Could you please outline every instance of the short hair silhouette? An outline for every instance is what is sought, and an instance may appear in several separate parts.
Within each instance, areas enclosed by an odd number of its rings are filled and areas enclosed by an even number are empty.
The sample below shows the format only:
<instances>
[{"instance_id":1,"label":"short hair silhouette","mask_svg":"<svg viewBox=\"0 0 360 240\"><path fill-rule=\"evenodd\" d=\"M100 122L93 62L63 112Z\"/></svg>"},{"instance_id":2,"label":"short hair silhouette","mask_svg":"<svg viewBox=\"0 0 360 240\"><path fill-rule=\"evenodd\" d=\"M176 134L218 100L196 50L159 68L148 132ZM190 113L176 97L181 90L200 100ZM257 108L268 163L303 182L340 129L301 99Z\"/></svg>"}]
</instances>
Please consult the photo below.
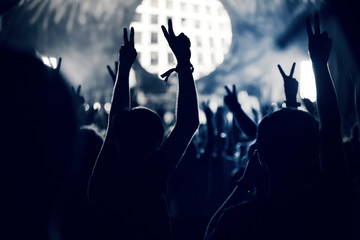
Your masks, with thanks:
<instances>
[{"instance_id":1,"label":"short hair silhouette","mask_svg":"<svg viewBox=\"0 0 360 240\"><path fill-rule=\"evenodd\" d=\"M131 109L126 110L117 115L113 121L113 125L115 130L115 137L118 142L122 147L125 146L127 147L127 151L134 150L136 151L131 154L135 154L131 156L147 154L146 155L153 153L158 150L163 140L164 133L164 129L162 120L158 114L152 110L144 107L136 107Z\"/></svg>"},{"instance_id":2,"label":"short hair silhouette","mask_svg":"<svg viewBox=\"0 0 360 240\"><path fill-rule=\"evenodd\" d=\"M270 167L276 167L280 164L282 165L288 158L302 160L297 164L305 164L304 167L309 166L303 161L306 159L313 159L318 156L319 136L319 124L310 114L304 111L291 108L284 108L264 117L260 123L258 128L257 145L260 161ZM294 160L292 160L295 165Z\"/></svg>"}]
</instances>

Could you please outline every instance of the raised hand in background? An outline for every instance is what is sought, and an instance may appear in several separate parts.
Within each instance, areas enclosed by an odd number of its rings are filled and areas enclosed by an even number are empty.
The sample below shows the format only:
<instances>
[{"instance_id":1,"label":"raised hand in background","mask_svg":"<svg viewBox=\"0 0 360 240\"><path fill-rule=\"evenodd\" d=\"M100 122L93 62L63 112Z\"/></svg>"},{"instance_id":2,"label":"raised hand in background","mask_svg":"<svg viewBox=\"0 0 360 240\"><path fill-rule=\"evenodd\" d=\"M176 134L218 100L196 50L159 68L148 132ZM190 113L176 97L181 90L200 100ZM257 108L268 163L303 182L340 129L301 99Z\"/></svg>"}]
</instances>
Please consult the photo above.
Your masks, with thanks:
<instances>
[{"instance_id":1,"label":"raised hand in background","mask_svg":"<svg viewBox=\"0 0 360 240\"><path fill-rule=\"evenodd\" d=\"M224 101L225 105L227 105L230 110L234 115L237 122L242 131L246 134L249 139L255 139L256 137L257 130L257 126L254 122L243 110L240 103L238 101L236 88L235 84L233 84L232 88L232 92L226 85L225 88L227 95L224 96Z\"/></svg>"},{"instance_id":2,"label":"raised hand in background","mask_svg":"<svg viewBox=\"0 0 360 240\"><path fill-rule=\"evenodd\" d=\"M209 159L212 157L213 150L215 145L215 135L214 130L215 132L214 119L214 114L210 108L209 105L209 101L205 101L207 102L203 102L202 105L201 105L206 117L207 136L206 138L207 142L205 147L204 156L205 157Z\"/></svg>"},{"instance_id":3,"label":"raised hand in background","mask_svg":"<svg viewBox=\"0 0 360 240\"><path fill-rule=\"evenodd\" d=\"M75 92L75 90L73 86L71 87L72 89L72 91L71 91L74 98L76 108L80 108L85 102L85 101L84 97L80 94L81 89L81 85L80 84Z\"/></svg>"},{"instance_id":4,"label":"raised hand in background","mask_svg":"<svg viewBox=\"0 0 360 240\"><path fill-rule=\"evenodd\" d=\"M339 109L337 98L333 84L327 64L330 54L332 41L328 36L327 32L320 32L320 27L319 14L315 14L314 19L314 32L309 18L306 19L306 28L308 36L308 48L314 71L317 95L317 104L320 124L321 140L322 142L320 152L322 170L327 173L333 175L345 172L345 164L343 156L341 129L341 125Z\"/></svg>"},{"instance_id":5,"label":"raised hand in background","mask_svg":"<svg viewBox=\"0 0 360 240\"><path fill-rule=\"evenodd\" d=\"M111 80L112 78L114 85L116 81L116 77L118 70L119 62L117 61L114 62L115 68L115 72L113 71L109 65L107 65L107 69L111 78Z\"/></svg>"},{"instance_id":6,"label":"raised hand in background","mask_svg":"<svg viewBox=\"0 0 360 240\"><path fill-rule=\"evenodd\" d=\"M239 103L238 101L236 87L234 83L232 87L232 93L231 90L226 86L224 86L225 89L227 93L228 94L224 96L224 102L229 108L231 110L235 109Z\"/></svg>"},{"instance_id":7,"label":"raised hand in background","mask_svg":"<svg viewBox=\"0 0 360 240\"><path fill-rule=\"evenodd\" d=\"M308 48L310 56L311 59L314 64L314 62L318 63L327 64L330 54L332 44L332 40L328 37L328 33L325 31L321 33L320 32L320 25L319 14L315 14L314 17L314 32L312 29L311 23L309 18L306 19L306 27L308 38Z\"/></svg>"},{"instance_id":8,"label":"raised hand in background","mask_svg":"<svg viewBox=\"0 0 360 240\"><path fill-rule=\"evenodd\" d=\"M287 107L297 108L301 104L296 101L296 97L298 92L298 82L293 76L295 68L296 63L294 62L293 64L289 75L286 75L283 70L279 63L277 66L283 78L284 84L284 89L286 101L285 102Z\"/></svg>"},{"instance_id":9,"label":"raised hand in background","mask_svg":"<svg viewBox=\"0 0 360 240\"><path fill-rule=\"evenodd\" d=\"M124 27L123 39L124 37L124 45L120 47L119 56L119 63L118 72L116 76L114 89L111 109L109 117L110 120L113 116L113 115L125 109L131 108L130 95L129 82L129 78L130 70L137 57L137 52L134 46L134 28L130 28L130 38L128 38L128 30Z\"/></svg>"}]
</instances>

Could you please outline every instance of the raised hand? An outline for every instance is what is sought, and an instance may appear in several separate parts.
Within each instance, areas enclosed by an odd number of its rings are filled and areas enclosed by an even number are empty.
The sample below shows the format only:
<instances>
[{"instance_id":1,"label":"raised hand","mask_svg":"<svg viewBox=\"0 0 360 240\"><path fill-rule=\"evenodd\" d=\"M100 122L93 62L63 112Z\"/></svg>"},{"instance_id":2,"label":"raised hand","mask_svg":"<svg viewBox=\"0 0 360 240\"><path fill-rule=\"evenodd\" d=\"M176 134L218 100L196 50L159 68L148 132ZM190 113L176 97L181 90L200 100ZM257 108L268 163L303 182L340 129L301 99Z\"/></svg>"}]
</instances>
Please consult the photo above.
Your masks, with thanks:
<instances>
[{"instance_id":1,"label":"raised hand","mask_svg":"<svg viewBox=\"0 0 360 240\"><path fill-rule=\"evenodd\" d=\"M309 41L308 44L308 48L311 60L314 62L321 63L327 63L330 53L332 42L332 40L328 37L328 33L325 31L321 33L320 32L319 14L315 14L314 17L314 33L310 22L310 18L306 18L306 28L308 36Z\"/></svg>"},{"instance_id":2,"label":"raised hand","mask_svg":"<svg viewBox=\"0 0 360 240\"><path fill-rule=\"evenodd\" d=\"M125 69L130 69L133 64L135 61L137 54L137 52L134 46L134 29L133 26L130 30L130 39L128 39L128 33L127 28L124 28L124 32L123 36L124 40L124 44L120 49L120 54L119 59L120 63L120 67L125 67Z\"/></svg>"},{"instance_id":3,"label":"raised hand","mask_svg":"<svg viewBox=\"0 0 360 240\"><path fill-rule=\"evenodd\" d=\"M283 78L284 84L284 88L286 100L285 102L286 102L287 107L293 107L295 108L299 106L301 104L296 102L296 98L298 90L298 82L293 76L295 68L296 63L294 62L291 69L290 74L287 76L284 72L282 68L279 64L277 65L280 72Z\"/></svg>"},{"instance_id":4,"label":"raised hand","mask_svg":"<svg viewBox=\"0 0 360 240\"><path fill-rule=\"evenodd\" d=\"M209 106L209 100L205 102L202 102L202 108L204 112L206 117L208 120L212 118L213 117L213 113Z\"/></svg>"},{"instance_id":5,"label":"raised hand","mask_svg":"<svg viewBox=\"0 0 360 240\"><path fill-rule=\"evenodd\" d=\"M161 27L164 35L167 40L169 45L173 52L174 53L179 65L185 64L189 64L190 62L191 53L190 48L191 44L189 39L184 33L180 33L177 37L174 33L171 19L169 19L168 22L168 30L162 25Z\"/></svg>"},{"instance_id":6,"label":"raised hand","mask_svg":"<svg viewBox=\"0 0 360 240\"><path fill-rule=\"evenodd\" d=\"M72 89L72 94L75 102L75 106L79 109L85 102L85 100L83 96L82 97L80 93L81 89L81 85L80 84L75 92L75 90L73 86Z\"/></svg>"},{"instance_id":7,"label":"raised hand","mask_svg":"<svg viewBox=\"0 0 360 240\"><path fill-rule=\"evenodd\" d=\"M109 65L107 65L107 69L113 81L114 84L116 80L116 77L118 69L119 62L117 61L115 61L115 72L113 71Z\"/></svg>"},{"instance_id":8,"label":"raised hand","mask_svg":"<svg viewBox=\"0 0 360 240\"><path fill-rule=\"evenodd\" d=\"M232 89L232 93L230 90L227 86L224 86L227 93L228 94L224 96L224 103L228 106L230 110L234 110L235 108L239 103L237 97L237 93L235 84L233 84Z\"/></svg>"},{"instance_id":9,"label":"raised hand","mask_svg":"<svg viewBox=\"0 0 360 240\"><path fill-rule=\"evenodd\" d=\"M235 84L233 84L231 93L230 89L226 86L225 85L225 89L227 93L228 94L224 96L224 103L228 106L230 110L233 114L239 126L250 139L254 139L256 138L257 126L249 117L243 110L237 98L237 93Z\"/></svg>"}]
</instances>

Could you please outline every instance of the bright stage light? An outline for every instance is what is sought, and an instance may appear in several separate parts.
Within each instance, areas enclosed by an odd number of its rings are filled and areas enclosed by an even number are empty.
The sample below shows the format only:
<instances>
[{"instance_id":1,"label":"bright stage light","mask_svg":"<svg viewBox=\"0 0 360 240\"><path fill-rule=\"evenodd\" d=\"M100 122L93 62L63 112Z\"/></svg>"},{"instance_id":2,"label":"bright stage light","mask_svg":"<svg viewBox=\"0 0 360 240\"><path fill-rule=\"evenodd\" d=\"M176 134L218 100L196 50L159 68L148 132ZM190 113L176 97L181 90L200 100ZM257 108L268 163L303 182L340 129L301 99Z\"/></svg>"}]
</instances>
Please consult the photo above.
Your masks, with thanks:
<instances>
[{"instance_id":1,"label":"bright stage light","mask_svg":"<svg viewBox=\"0 0 360 240\"><path fill-rule=\"evenodd\" d=\"M110 112L111 107L111 103L110 102L106 102L104 105L104 110L107 111L105 112L109 114Z\"/></svg>"},{"instance_id":2,"label":"bright stage light","mask_svg":"<svg viewBox=\"0 0 360 240\"><path fill-rule=\"evenodd\" d=\"M95 102L93 105L93 109L96 110L101 110L101 104L99 102Z\"/></svg>"},{"instance_id":3,"label":"bright stage light","mask_svg":"<svg viewBox=\"0 0 360 240\"><path fill-rule=\"evenodd\" d=\"M316 87L314 74L311 61L303 61L301 62L300 75L300 81L299 85L300 89L300 95L302 99L306 98L313 102L317 101L316 100Z\"/></svg>"},{"instance_id":4,"label":"bright stage light","mask_svg":"<svg viewBox=\"0 0 360 240\"><path fill-rule=\"evenodd\" d=\"M191 61L195 68L193 75L195 79L205 76L214 70L217 66L221 64L229 50L232 38L232 32L230 19L220 0L200 0L196 1L188 0L143 0L141 4L136 8L136 12L130 27L134 27L135 31L135 46L138 52L138 58L141 65L149 72L155 74L160 75L176 65L176 61L160 28L161 24L167 27L167 21L170 17L173 23L175 34L185 33L191 41L192 46L191 50L192 52Z\"/></svg>"},{"instance_id":5,"label":"bright stage light","mask_svg":"<svg viewBox=\"0 0 360 240\"><path fill-rule=\"evenodd\" d=\"M55 57L41 56L41 59L45 65L51 68L55 69L57 66L58 61L57 60Z\"/></svg>"}]
</instances>

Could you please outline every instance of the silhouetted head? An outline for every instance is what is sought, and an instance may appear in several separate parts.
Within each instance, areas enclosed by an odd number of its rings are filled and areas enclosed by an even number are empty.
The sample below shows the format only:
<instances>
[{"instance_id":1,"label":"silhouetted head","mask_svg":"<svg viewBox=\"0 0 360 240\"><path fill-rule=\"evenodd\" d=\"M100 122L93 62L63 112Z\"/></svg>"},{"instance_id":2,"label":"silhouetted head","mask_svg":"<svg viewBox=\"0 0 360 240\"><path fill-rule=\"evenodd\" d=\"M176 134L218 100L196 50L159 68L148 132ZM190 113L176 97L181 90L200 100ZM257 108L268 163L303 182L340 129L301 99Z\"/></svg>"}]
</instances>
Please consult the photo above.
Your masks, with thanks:
<instances>
[{"instance_id":1,"label":"silhouetted head","mask_svg":"<svg viewBox=\"0 0 360 240\"><path fill-rule=\"evenodd\" d=\"M310 168L311 168L318 155L319 137L319 129L318 122L308 113L300 110L285 108L266 116L260 123L258 129L257 145L260 161L269 167L270 172L274 172L284 170L290 173L301 172L305 172Z\"/></svg>"},{"instance_id":2,"label":"silhouetted head","mask_svg":"<svg viewBox=\"0 0 360 240\"><path fill-rule=\"evenodd\" d=\"M157 151L163 141L164 131L163 123L160 117L156 112L144 107L137 107L130 110L127 110L115 116L113 123L115 135L121 154L126 154L126 158L146 159L155 152Z\"/></svg>"}]
</instances>

